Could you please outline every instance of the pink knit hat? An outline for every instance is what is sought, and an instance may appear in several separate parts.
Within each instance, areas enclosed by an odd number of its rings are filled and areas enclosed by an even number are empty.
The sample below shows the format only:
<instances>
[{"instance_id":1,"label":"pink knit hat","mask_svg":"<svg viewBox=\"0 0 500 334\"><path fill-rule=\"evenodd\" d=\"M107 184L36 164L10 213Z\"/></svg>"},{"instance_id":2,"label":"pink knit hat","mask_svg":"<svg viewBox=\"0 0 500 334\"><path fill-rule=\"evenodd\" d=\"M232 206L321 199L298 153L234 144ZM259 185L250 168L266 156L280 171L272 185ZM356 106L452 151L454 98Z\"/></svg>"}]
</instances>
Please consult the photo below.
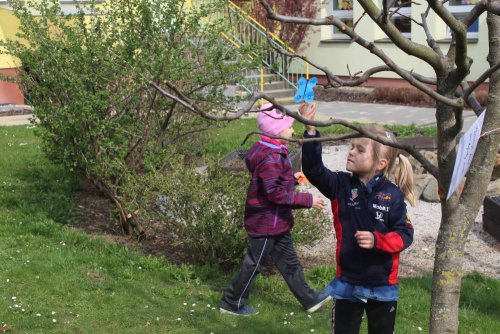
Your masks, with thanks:
<instances>
[{"instance_id":1,"label":"pink knit hat","mask_svg":"<svg viewBox=\"0 0 500 334\"><path fill-rule=\"evenodd\" d=\"M276 136L282 131L288 128L293 124L294 118L291 117L280 111L275 109L271 103L268 103L260 107L260 112L258 112L257 119L258 126L259 130L272 136Z\"/></svg>"}]
</instances>

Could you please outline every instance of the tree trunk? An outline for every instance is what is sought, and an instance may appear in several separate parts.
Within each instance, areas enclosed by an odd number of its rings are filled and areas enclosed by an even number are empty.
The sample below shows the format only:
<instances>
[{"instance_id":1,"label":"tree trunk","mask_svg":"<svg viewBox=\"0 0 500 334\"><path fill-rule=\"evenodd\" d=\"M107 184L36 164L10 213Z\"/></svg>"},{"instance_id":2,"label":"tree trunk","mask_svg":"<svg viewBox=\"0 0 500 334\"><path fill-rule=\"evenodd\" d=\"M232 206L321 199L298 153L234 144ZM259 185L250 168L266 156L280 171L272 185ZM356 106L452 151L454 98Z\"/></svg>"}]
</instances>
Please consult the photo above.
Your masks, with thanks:
<instances>
[{"instance_id":1,"label":"tree trunk","mask_svg":"<svg viewBox=\"0 0 500 334\"><path fill-rule=\"evenodd\" d=\"M458 207L458 197L456 193L447 201L441 201L442 217L436 245L432 289L430 324L430 333L442 334L449 333L456 333L458 328L458 305L461 286L463 246L460 235L461 225ZM436 116L438 127L438 159L440 174L438 182L439 186L440 197L445 196L453 171L456 154L455 139L451 134L455 124L454 108L441 104L437 104ZM446 83L437 85L439 91Z\"/></svg>"},{"instance_id":2,"label":"tree trunk","mask_svg":"<svg viewBox=\"0 0 500 334\"><path fill-rule=\"evenodd\" d=\"M430 334L458 333L459 323L458 314L461 284L461 279L463 274L462 265L465 244L482 202L492 173L495 157L500 144L500 134L491 133L480 138L462 194L455 194L447 201L442 203L442 220L437 242L432 287L432 293L430 323ZM500 127L500 108L499 104L500 82L500 72L498 71L491 76L487 108L482 133L487 133ZM500 61L500 17L489 13L487 18L489 33L490 49L488 60L492 66ZM444 161L440 167L441 179L452 176L449 168ZM450 120L444 116L443 123L449 125ZM441 149L444 154L449 147L445 144ZM443 160L455 161L445 154ZM439 180L445 182L440 184L449 185L449 180Z\"/></svg>"}]
</instances>

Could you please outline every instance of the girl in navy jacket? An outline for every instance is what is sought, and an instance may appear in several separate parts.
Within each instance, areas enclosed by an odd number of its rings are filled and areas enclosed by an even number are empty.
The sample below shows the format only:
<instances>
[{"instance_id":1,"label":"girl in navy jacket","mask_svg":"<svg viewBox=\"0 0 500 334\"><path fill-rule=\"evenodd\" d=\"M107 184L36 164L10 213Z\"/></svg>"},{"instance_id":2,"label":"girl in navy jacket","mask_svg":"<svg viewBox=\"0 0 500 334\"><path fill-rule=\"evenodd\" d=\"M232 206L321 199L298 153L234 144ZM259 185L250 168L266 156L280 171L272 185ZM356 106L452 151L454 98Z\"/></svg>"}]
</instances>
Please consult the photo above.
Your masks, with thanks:
<instances>
[{"instance_id":1,"label":"girl in navy jacket","mask_svg":"<svg viewBox=\"0 0 500 334\"><path fill-rule=\"evenodd\" d=\"M331 171L324 166L322 160L322 146L320 142L304 143L302 150L302 169L307 178L325 196L331 200L335 233L337 238L336 255L337 270L335 278L325 290L336 299L332 317L332 333L359 333L363 312L367 313L369 333L393 333L398 299L398 267L400 253L413 242L413 228L406 210L405 197L413 206L415 202L413 191L413 173L411 165L407 158L398 154L397 149L381 144L368 138L353 139L346 165L347 172ZM394 134L380 126L370 125L365 128L374 136L382 136L391 141L396 141ZM314 119L315 105L303 104L299 110L306 119ZM305 138L319 138L320 134L314 126L306 126ZM386 175L394 174L396 184L390 182Z\"/></svg>"}]
</instances>

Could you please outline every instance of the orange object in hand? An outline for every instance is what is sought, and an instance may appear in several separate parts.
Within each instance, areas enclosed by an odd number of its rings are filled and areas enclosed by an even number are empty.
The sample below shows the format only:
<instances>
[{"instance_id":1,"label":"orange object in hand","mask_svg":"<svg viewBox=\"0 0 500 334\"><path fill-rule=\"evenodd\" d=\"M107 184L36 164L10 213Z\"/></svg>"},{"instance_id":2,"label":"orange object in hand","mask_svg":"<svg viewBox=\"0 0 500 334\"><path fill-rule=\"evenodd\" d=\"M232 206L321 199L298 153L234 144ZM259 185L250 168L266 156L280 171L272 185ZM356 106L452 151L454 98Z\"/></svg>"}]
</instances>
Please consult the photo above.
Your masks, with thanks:
<instances>
[{"instance_id":1,"label":"orange object in hand","mask_svg":"<svg viewBox=\"0 0 500 334\"><path fill-rule=\"evenodd\" d=\"M294 174L295 178L296 178L298 183L301 184L310 184L310 183L306 177L302 172L298 172Z\"/></svg>"}]
</instances>

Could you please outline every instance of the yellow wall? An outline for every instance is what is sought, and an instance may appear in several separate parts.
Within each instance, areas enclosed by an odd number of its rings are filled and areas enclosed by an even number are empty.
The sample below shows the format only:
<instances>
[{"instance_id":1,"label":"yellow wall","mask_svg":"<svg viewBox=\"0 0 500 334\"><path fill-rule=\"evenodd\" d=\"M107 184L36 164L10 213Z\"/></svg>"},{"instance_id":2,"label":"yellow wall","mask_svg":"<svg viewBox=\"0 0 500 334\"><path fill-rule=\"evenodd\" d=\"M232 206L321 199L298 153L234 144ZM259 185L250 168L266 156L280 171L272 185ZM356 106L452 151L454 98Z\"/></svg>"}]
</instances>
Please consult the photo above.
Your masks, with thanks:
<instances>
[{"instance_id":1,"label":"yellow wall","mask_svg":"<svg viewBox=\"0 0 500 334\"><path fill-rule=\"evenodd\" d=\"M19 25L19 21L13 16L11 12L7 10L0 7L0 39L3 40L7 38L14 39L17 29ZM0 57L0 69L10 68L14 68L18 66L18 61L12 57L7 55L1 54Z\"/></svg>"}]
</instances>

